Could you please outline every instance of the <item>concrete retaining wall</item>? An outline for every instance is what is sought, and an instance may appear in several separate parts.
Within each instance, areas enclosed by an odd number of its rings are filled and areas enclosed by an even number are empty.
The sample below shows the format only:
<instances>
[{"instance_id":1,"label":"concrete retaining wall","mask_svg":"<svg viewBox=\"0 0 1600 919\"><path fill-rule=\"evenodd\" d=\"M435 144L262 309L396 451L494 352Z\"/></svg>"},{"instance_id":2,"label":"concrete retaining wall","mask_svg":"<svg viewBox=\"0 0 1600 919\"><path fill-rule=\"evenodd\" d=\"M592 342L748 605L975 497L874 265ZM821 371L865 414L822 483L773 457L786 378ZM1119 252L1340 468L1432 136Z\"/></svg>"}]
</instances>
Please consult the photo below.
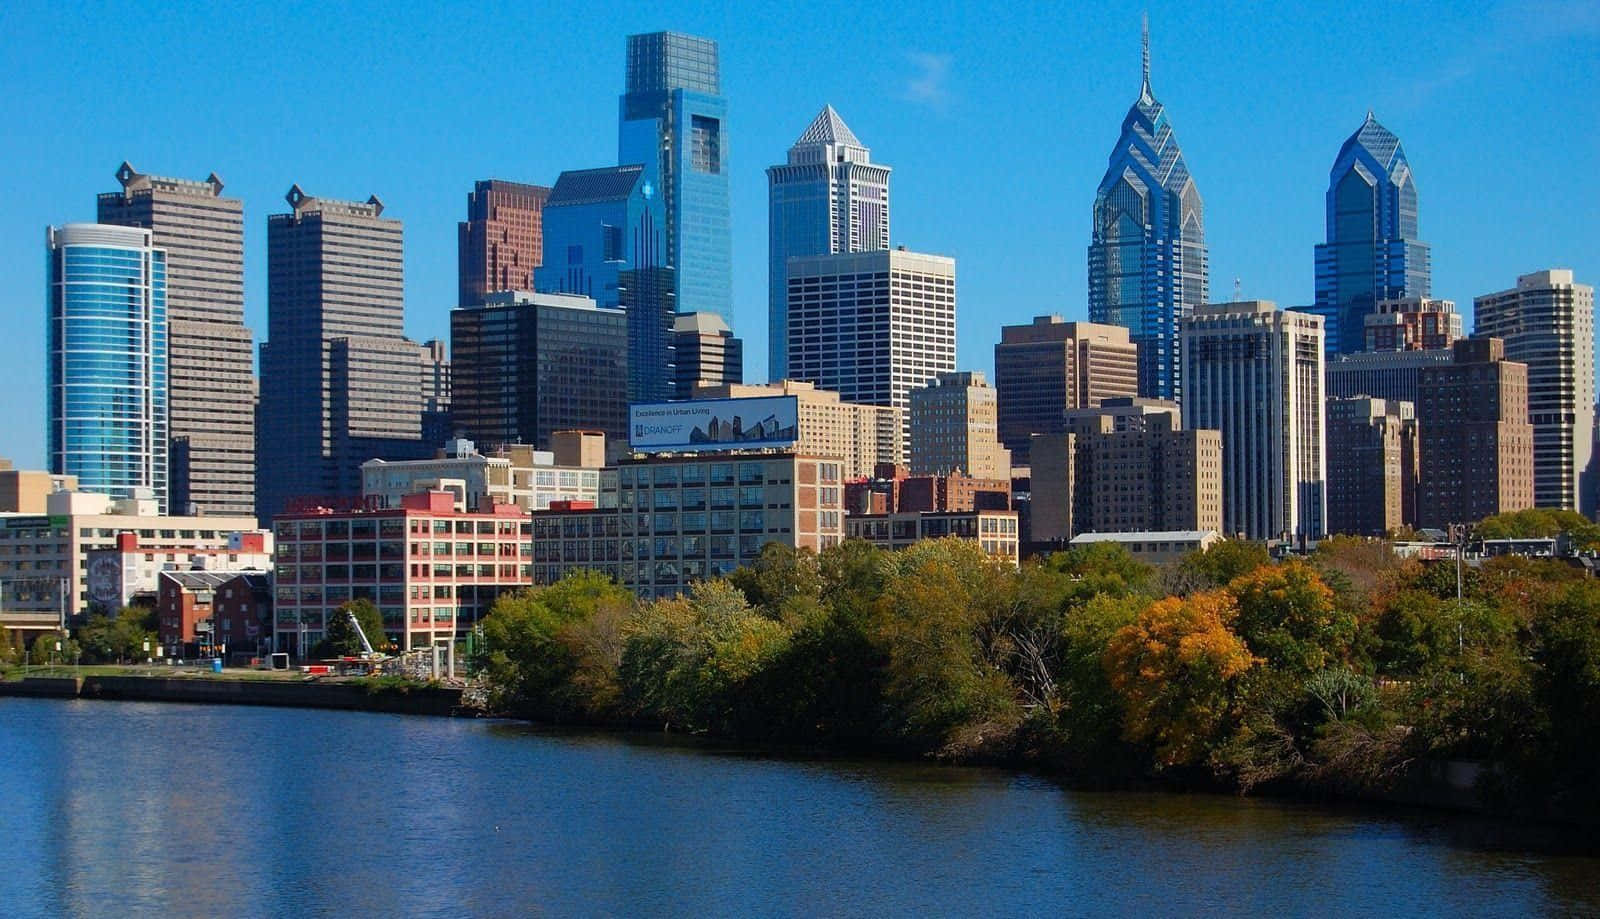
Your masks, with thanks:
<instances>
[{"instance_id":1,"label":"concrete retaining wall","mask_svg":"<svg viewBox=\"0 0 1600 919\"><path fill-rule=\"evenodd\" d=\"M250 705L356 710L445 716L456 714L461 705L461 689L438 687L412 687L405 690L387 689L372 692L364 685L331 683L124 676L92 676L79 679L31 679L10 683L0 683L0 695L75 697L95 699Z\"/></svg>"}]
</instances>

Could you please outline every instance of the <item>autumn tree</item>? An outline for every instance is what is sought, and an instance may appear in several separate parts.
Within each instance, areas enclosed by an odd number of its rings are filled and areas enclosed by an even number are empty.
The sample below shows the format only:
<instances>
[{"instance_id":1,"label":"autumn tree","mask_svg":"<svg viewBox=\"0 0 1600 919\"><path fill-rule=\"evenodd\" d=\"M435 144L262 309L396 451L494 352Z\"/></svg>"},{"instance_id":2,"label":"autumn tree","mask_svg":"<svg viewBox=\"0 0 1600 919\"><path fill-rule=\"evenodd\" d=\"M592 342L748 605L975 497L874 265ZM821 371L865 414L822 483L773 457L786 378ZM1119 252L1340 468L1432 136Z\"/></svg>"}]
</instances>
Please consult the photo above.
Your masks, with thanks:
<instances>
[{"instance_id":1,"label":"autumn tree","mask_svg":"<svg viewBox=\"0 0 1600 919\"><path fill-rule=\"evenodd\" d=\"M1303 677L1337 663L1345 663L1355 638L1357 625L1353 614L1335 604L1333 593L1314 569L1302 561L1292 560L1276 566L1259 568L1232 581L1227 589L1236 597L1238 613L1235 629L1256 656L1263 658L1271 668Z\"/></svg>"}]
</instances>

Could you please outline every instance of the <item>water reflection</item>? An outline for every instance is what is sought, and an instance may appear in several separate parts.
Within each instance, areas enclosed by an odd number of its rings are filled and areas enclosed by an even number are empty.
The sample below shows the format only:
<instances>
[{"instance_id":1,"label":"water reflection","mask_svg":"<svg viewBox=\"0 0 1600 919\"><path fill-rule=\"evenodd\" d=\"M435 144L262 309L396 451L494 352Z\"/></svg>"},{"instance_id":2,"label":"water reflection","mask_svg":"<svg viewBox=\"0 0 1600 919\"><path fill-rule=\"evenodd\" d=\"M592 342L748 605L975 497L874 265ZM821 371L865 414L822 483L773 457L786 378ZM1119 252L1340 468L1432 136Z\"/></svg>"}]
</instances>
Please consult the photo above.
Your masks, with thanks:
<instances>
[{"instance_id":1,"label":"water reflection","mask_svg":"<svg viewBox=\"0 0 1600 919\"><path fill-rule=\"evenodd\" d=\"M0 700L0 834L0 904L24 904L21 915L188 914L522 915L530 912L747 914L1224 912L1457 913L1600 912L1595 857L1495 846L1484 821L1196 795L1064 791L1041 779L998 771L847 759L800 761L654 735L595 735L495 723L297 710Z\"/></svg>"}]
</instances>

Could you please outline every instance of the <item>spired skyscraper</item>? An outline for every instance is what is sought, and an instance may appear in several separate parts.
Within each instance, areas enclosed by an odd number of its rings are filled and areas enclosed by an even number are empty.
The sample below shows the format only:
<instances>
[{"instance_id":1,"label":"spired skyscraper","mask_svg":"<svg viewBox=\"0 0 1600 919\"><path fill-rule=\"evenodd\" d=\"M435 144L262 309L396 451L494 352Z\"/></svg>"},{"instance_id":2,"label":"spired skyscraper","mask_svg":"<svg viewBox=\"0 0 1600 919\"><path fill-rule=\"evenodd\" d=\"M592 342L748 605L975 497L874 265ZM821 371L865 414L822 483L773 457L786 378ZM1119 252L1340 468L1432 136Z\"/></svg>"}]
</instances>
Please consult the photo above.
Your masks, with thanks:
<instances>
[{"instance_id":1,"label":"spired skyscraper","mask_svg":"<svg viewBox=\"0 0 1600 919\"><path fill-rule=\"evenodd\" d=\"M1345 141L1331 170L1326 198L1326 242L1315 248L1315 304L1310 310L1324 317L1328 355L1361 352L1365 343L1364 320L1380 301L1430 296L1430 257L1427 245L1418 241L1418 208L1415 184L1399 139L1375 120L1370 110L1362 126Z\"/></svg>"},{"instance_id":2,"label":"spired skyscraper","mask_svg":"<svg viewBox=\"0 0 1600 919\"><path fill-rule=\"evenodd\" d=\"M769 378L777 382L788 375L788 313L787 260L791 257L889 249L890 237L889 190L890 166L871 163L870 152L857 138L832 107L827 104L789 150L786 164L769 166Z\"/></svg>"},{"instance_id":3,"label":"spired skyscraper","mask_svg":"<svg viewBox=\"0 0 1600 919\"><path fill-rule=\"evenodd\" d=\"M623 166L639 164L659 177L666 221L666 267L673 267L672 286L679 312L712 311L733 326L729 185L725 128L726 103L721 94L716 41L669 32L629 36L627 47L626 90L620 99L618 163Z\"/></svg>"},{"instance_id":4,"label":"spired skyscraper","mask_svg":"<svg viewBox=\"0 0 1600 919\"><path fill-rule=\"evenodd\" d=\"M1089 314L1092 322L1125 326L1138 349L1139 391L1142 396L1176 400L1182 395L1178 320L1208 300L1208 257L1204 236L1203 204L1162 105L1153 96L1150 85L1148 26L1143 32L1143 78L1140 95L1128 112L1096 195L1089 259Z\"/></svg>"}]
</instances>

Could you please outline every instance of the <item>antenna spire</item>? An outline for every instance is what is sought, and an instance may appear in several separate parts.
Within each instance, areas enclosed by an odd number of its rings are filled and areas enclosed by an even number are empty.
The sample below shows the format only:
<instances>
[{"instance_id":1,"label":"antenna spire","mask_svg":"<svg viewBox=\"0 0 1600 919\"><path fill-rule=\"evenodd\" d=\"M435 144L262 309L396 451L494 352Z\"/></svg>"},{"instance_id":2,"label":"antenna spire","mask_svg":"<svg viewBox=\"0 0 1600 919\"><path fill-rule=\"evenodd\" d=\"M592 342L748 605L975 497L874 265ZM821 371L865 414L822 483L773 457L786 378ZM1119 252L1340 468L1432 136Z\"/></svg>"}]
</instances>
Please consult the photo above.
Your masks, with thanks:
<instances>
[{"instance_id":1,"label":"antenna spire","mask_svg":"<svg viewBox=\"0 0 1600 919\"><path fill-rule=\"evenodd\" d=\"M1150 62L1148 13L1144 12L1142 16L1142 91L1144 95L1150 95Z\"/></svg>"}]
</instances>

